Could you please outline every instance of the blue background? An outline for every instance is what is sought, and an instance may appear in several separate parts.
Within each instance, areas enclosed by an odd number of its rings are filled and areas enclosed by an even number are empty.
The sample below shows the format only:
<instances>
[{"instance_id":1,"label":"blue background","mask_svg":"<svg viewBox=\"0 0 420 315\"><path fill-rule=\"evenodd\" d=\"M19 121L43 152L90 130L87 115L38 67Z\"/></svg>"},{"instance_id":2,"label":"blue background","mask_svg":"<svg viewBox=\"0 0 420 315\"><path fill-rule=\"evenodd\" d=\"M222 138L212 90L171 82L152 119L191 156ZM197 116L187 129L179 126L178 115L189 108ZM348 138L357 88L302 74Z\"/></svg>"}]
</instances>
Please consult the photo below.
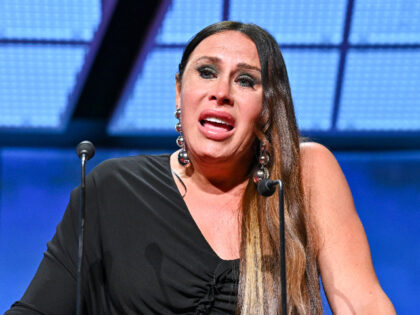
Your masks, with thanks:
<instances>
[{"instance_id":1,"label":"blue background","mask_svg":"<svg viewBox=\"0 0 420 315\"><path fill-rule=\"evenodd\" d=\"M419 297L420 293L420 250L418 246L420 239L419 229L420 215L419 207L420 203L420 151L409 151L407 152L377 152L373 153L357 152L336 152L336 156L345 174L353 193L356 207L365 228L370 244L374 266L382 286L393 302L399 314L415 314L420 307ZM20 298L35 272L45 250L47 241L53 236L56 226L63 214L71 191L79 182L79 161L73 150L42 149L20 149L6 148L1 151L1 183L0 234L1 240L0 253L0 309L5 310L16 300ZM95 157L89 163L89 169L104 159L112 157L138 154L141 151L113 150L98 149Z\"/></svg>"},{"instance_id":2,"label":"blue background","mask_svg":"<svg viewBox=\"0 0 420 315\"><path fill-rule=\"evenodd\" d=\"M289 74L298 123L301 131L329 144L343 169L352 191L358 213L364 225L370 244L374 266L381 284L400 314L416 314L420 307L420 124L420 2L416 0L259 0L173 0L142 59L138 56L118 99L102 133L112 141L107 148L99 147L95 158L89 162L88 169L110 157L140 154L157 147L168 153L175 145L168 145L167 137L176 137L174 130L174 78L183 48L192 35L209 24L228 19L259 24L272 33L282 49ZM20 298L35 272L45 250L65 209L71 190L79 183L79 164L69 139L80 131L72 125L74 98L86 75L83 70L101 40L100 27L106 28L103 15L116 0L0 0L0 312L9 308L14 301ZM123 138L131 140L130 149L117 139ZM59 147L55 146L52 135L62 139ZM16 147L9 147L8 138L15 139ZM33 142L24 142L26 135ZM337 147L348 151L335 151Z\"/></svg>"}]
</instances>

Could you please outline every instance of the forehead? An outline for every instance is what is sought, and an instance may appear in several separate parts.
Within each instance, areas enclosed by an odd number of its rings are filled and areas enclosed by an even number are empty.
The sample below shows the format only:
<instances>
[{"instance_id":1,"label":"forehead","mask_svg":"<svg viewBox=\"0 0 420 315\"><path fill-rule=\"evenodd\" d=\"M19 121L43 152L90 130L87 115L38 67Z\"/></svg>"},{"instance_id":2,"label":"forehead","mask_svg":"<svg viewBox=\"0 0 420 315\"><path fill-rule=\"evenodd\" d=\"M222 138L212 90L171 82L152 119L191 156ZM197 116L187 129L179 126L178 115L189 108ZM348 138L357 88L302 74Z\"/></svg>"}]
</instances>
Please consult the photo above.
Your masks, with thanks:
<instances>
[{"instance_id":1,"label":"forehead","mask_svg":"<svg viewBox=\"0 0 420 315\"><path fill-rule=\"evenodd\" d=\"M253 66L260 67L259 57L255 43L246 35L237 31L222 31L224 32L217 33L210 36L201 41L193 51L189 59L193 61L203 56L217 57L224 61L229 61L241 63L244 62Z\"/></svg>"}]
</instances>

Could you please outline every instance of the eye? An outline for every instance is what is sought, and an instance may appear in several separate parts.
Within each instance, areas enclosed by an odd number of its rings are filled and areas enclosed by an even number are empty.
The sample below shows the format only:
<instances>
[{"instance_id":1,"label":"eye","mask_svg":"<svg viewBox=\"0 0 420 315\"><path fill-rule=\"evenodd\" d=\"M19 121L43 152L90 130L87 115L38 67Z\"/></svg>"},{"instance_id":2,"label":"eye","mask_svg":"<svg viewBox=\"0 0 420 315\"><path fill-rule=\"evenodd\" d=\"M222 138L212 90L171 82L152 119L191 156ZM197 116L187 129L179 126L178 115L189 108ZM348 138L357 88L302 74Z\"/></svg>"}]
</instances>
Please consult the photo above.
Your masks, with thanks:
<instances>
[{"instance_id":1,"label":"eye","mask_svg":"<svg viewBox=\"0 0 420 315\"><path fill-rule=\"evenodd\" d=\"M245 87L254 87L257 82L256 81L254 78L248 75L241 75L237 78L236 82L239 83L240 86Z\"/></svg>"},{"instance_id":2,"label":"eye","mask_svg":"<svg viewBox=\"0 0 420 315\"><path fill-rule=\"evenodd\" d=\"M217 73L217 72L214 68L207 66L201 66L203 67L199 67L197 70L200 76L201 77L205 79L211 79L216 77Z\"/></svg>"}]
</instances>

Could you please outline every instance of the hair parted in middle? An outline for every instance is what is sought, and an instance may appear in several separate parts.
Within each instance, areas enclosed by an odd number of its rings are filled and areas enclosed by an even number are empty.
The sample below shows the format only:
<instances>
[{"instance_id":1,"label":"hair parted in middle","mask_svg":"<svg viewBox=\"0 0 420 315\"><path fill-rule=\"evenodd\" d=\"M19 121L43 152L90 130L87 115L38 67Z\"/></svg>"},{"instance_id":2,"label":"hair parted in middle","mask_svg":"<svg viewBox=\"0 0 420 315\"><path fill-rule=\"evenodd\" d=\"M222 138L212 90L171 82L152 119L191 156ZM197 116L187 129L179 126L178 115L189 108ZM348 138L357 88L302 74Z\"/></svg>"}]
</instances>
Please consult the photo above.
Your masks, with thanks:
<instances>
[{"instance_id":1,"label":"hair parted in middle","mask_svg":"<svg viewBox=\"0 0 420 315\"><path fill-rule=\"evenodd\" d=\"M305 203L301 174L300 152L299 148L301 140L299 136L286 67L279 47L275 39L267 31L256 25L230 21L225 21L210 25L195 35L185 48L176 78L178 83L182 82L183 74L191 54L200 42L211 35L226 31L237 31L247 36L255 43L260 60L263 92L262 109L258 122L255 127L255 134L260 144L255 146L255 159L251 166L255 168L258 164L259 148L264 147L270 158L268 166L270 177L282 180L284 189L286 238L286 249L288 308L288 314L322 314L322 309L317 262L317 241L316 234ZM250 170L250 177L242 201L241 245L237 312L241 314L281 314L281 302L279 236L278 200L274 197L266 198L258 195Z\"/></svg>"}]
</instances>

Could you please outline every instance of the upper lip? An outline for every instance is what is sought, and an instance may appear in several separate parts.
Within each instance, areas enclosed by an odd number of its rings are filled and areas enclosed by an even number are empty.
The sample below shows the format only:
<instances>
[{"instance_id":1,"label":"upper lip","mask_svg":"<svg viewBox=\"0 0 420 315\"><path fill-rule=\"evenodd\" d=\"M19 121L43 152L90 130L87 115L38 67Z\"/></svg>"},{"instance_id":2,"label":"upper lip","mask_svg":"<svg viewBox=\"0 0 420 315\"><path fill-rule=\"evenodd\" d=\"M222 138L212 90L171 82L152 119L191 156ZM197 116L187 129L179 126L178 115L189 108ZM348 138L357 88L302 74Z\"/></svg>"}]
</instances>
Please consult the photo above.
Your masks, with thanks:
<instances>
[{"instance_id":1,"label":"upper lip","mask_svg":"<svg viewBox=\"0 0 420 315\"><path fill-rule=\"evenodd\" d=\"M200 114L199 119L200 123L205 120L209 118L214 118L229 125L233 128L235 127L235 120L233 116L229 113L224 111L216 110L205 110Z\"/></svg>"}]
</instances>

